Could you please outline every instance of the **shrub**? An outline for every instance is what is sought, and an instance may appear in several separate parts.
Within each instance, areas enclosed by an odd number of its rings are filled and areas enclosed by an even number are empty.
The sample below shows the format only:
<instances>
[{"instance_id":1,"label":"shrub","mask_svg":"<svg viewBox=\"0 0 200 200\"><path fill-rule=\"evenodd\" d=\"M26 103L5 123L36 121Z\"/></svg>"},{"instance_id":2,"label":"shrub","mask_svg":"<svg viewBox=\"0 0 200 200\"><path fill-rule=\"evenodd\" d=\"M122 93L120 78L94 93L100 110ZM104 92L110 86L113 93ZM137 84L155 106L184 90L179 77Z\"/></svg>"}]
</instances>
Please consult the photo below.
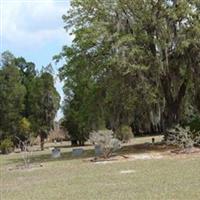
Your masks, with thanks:
<instances>
[{"instance_id":1,"label":"shrub","mask_svg":"<svg viewBox=\"0 0 200 200\"><path fill-rule=\"evenodd\" d=\"M99 146L103 156L105 159L110 157L113 153L114 152L121 148L121 143L118 139L114 138L114 135L112 131L108 130L99 130L101 131L93 132L90 135L90 140L94 145L98 145Z\"/></svg>"},{"instance_id":2,"label":"shrub","mask_svg":"<svg viewBox=\"0 0 200 200\"><path fill-rule=\"evenodd\" d=\"M191 120L188 124L188 125L192 131L196 132L200 131L200 117L197 116Z\"/></svg>"},{"instance_id":3,"label":"shrub","mask_svg":"<svg viewBox=\"0 0 200 200\"><path fill-rule=\"evenodd\" d=\"M117 129L115 133L117 138L123 142L127 143L131 139L133 138L133 133L131 127L130 127L126 125L123 125L121 126Z\"/></svg>"},{"instance_id":4,"label":"shrub","mask_svg":"<svg viewBox=\"0 0 200 200\"><path fill-rule=\"evenodd\" d=\"M176 145L182 148L190 148L194 146L194 139L192 137L192 133L189 127L186 127L184 128L179 125L177 125L172 129L168 130L167 134L165 136L165 142L166 140L167 144L171 144Z\"/></svg>"},{"instance_id":5,"label":"shrub","mask_svg":"<svg viewBox=\"0 0 200 200\"><path fill-rule=\"evenodd\" d=\"M193 131L192 134L192 138L194 142L194 145L200 147L200 131Z\"/></svg>"},{"instance_id":6,"label":"shrub","mask_svg":"<svg viewBox=\"0 0 200 200\"><path fill-rule=\"evenodd\" d=\"M0 147L1 153L3 154L7 154L13 151L13 141L12 143L11 139L7 138L8 139L5 139L1 142Z\"/></svg>"}]
</instances>

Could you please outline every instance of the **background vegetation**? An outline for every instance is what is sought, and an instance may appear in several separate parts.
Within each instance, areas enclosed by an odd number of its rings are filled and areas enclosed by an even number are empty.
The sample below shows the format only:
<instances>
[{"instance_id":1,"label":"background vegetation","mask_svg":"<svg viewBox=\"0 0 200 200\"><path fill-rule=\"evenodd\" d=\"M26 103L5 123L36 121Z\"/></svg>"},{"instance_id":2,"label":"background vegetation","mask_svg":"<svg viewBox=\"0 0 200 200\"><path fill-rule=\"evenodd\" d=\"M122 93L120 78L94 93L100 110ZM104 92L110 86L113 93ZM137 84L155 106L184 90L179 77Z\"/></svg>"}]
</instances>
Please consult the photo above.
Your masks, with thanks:
<instances>
[{"instance_id":1,"label":"background vegetation","mask_svg":"<svg viewBox=\"0 0 200 200\"><path fill-rule=\"evenodd\" d=\"M79 141L81 145L88 137L88 132L104 128L108 128L114 131L121 129L121 126L131 126L134 133L158 133L163 132L177 124L185 125L198 118L200 112L200 108L199 104L200 100L200 26L200 6L199 1L195 0L187 1L188 0L179 1L171 0L167 1L137 0L113 0L109 1L103 0L72 0L71 4L71 8L67 14L63 16L66 30L71 32L75 37L71 46L64 46L62 52L53 58L57 61L64 58L65 62L60 71L60 77L64 82L65 102L63 107L64 115L63 125L68 128L69 132L75 144Z\"/></svg>"},{"instance_id":2,"label":"background vegetation","mask_svg":"<svg viewBox=\"0 0 200 200\"><path fill-rule=\"evenodd\" d=\"M0 83L0 146L2 152L10 151L11 147L18 146L23 147L19 145L25 140L30 142L31 137L40 136L41 140L41 149L43 149L44 138L46 137L48 133L53 127L53 123L56 114L59 107L60 97L54 86L54 78L50 71L52 66L48 66L40 71L42 72L37 72L35 68L35 64L31 62L27 62L24 58L21 57L17 58L9 52L7 51L1 54Z\"/></svg>"}]
</instances>

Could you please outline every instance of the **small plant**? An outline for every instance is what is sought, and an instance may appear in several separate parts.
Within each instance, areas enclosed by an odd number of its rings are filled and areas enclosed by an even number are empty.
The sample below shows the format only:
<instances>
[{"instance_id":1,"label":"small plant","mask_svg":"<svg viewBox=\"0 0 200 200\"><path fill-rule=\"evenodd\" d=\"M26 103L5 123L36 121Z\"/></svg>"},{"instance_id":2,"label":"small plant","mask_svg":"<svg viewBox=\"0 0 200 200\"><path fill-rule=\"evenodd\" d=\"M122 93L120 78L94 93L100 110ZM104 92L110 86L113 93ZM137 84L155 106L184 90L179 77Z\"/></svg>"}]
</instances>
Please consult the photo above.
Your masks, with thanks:
<instances>
[{"instance_id":1,"label":"small plant","mask_svg":"<svg viewBox=\"0 0 200 200\"><path fill-rule=\"evenodd\" d=\"M193 147L194 145L194 141L192 137L192 133L189 127L184 127L186 128L179 126L181 125L178 125L176 126L172 129L169 130L165 138L165 142L166 140L167 144L171 144L179 146L179 147L184 149Z\"/></svg>"},{"instance_id":2,"label":"small plant","mask_svg":"<svg viewBox=\"0 0 200 200\"><path fill-rule=\"evenodd\" d=\"M133 136L133 133L131 127L130 127L126 125L123 125L121 126L117 129L115 133L117 138L121 141L125 143L129 142L131 138L132 140Z\"/></svg>"},{"instance_id":3,"label":"small plant","mask_svg":"<svg viewBox=\"0 0 200 200\"><path fill-rule=\"evenodd\" d=\"M112 131L110 130L99 130L101 131L93 132L90 135L90 140L94 145L98 145L99 146L103 156L106 159L112 156L113 152L114 152L121 148L121 143L118 139L114 138L114 135Z\"/></svg>"},{"instance_id":4,"label":"small plant","mask_svg":"<svg viewBox=\"0 0 200 200\"><path fill-rule=\"evenodd\" d=\"M3 140L0 145L0 149L2 154L7 154L13 151L13 145L14 147L13 143L10 138L7 138Z\"/></svg>"},{"instance_id":5,"label":"small plant","mask_svg":"<svg viewBox=\"0 0 200 200\"><path fill-rule=\"evenodd\" d=\"M32 151L29 149L30 143L30 141L29 140L23 141L19 138L20 137L15 136L16 138L19 142L19 143L23 150L21 153L21 157L22 157L24 163L24 167L27 168L31 167L30 166L30 159L32 155Z\"/></svg>"}]
</instances>

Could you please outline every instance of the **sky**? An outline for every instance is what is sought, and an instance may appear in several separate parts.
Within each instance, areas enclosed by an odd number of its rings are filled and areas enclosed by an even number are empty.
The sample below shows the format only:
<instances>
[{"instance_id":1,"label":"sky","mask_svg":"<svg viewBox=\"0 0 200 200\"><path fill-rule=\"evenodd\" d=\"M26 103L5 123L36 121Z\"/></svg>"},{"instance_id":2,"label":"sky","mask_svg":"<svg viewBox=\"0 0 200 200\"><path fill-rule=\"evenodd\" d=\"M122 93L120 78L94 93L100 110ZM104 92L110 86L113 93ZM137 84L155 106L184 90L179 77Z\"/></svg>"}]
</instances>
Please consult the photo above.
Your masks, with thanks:
<instances>
[{"instance_id":1,"label":"sky","mask_svg":"<svg viewBox=\"0 0 200 200\"><path fill-rule=\"evenodd\" d=\"M51 62L56 73L60 65L55 65L54 61L52 61L52 57L57 54L61 51L63 45L70 45L73 38L73 36L70 36L64 29L64 23L62 19L62 15L67 13L67 11L70 7L70 0L0 0L0 23L1 53L6 50L11 51L16 57L20 56L24 57L27 61L31 61L35 63L39 71L42 66L47 66ZM57 79L55 85L61 96L62 100L64 96L62 90L62 83ZM57 115L57 119L61 118L62 114L61 109Z\"/></svg>"}]
</instances>

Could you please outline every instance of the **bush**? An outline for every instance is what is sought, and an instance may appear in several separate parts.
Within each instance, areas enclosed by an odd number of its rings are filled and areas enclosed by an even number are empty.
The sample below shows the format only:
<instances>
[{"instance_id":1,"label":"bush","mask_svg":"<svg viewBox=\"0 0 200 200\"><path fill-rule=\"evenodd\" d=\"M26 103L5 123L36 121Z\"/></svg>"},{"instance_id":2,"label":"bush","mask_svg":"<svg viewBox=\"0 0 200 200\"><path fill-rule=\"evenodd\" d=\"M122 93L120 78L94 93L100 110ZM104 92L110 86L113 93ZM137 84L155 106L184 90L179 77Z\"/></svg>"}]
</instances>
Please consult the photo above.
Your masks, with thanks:
<instances>
[{"instance_id":1,"label":"bush","mask_svg":"<svg viewBox=\"0 0 200 200\"><path fill-rule=\"evenodd\" d=\"M5 139L1 142L0 147L1 153L3 154L7 154L13 151L13 141L12 143L11 139L7 138L8 139Z\"/></svg>"},{"instance_id":2,"label":"bush","mask_svg":"<svg viewBox=\"0 0 200 200\"><path fill-rule=\"evenodd\" d=\"M112 154L114 152L121 148L121 143L118 139L114 138L114 135L112 131L108 130L101 130L97 132L92 132L90 135L90 140L94 145L98 145L99 146L104 158L109 158Z\"/></svg>"},{"instance_id":3,"label":"bush","mask_svg":"<svg viewBox=\"0 0 200 200\"><path fill-rule=\"evenodd\" d=\"M199 132L200 130L200 117L197 116L191 120L188 124L188 125L192 131L197 132Z\"/></svg>"},{"instance_id":4,"label":"bush","mask_svg":"<svg viewBox=\"0 0 200 200\"><path fill-rule=\"evenodd\" d=\"M168 130L167 134L165 136L165 140L167 144L177 145L178 146L182 148L190 148L194 146L194 138L192 136L193 134L188 126L184 128L179 125L177 125L172 129Z\"/></svg>"},{"instance_id":5,"label":"bush","mask_svg":"<svg viewBox=\"0 0 200 200\"><path fill-rule=\"evenodd\" d=\"M120 127L116 130L116 131L115 133L117 138L121 141L126 143L132 139L133 137L133 133L131 127L127 126L128 125L124 125Z\"/></svg>"},{"instance_id":6,"label":"bush","mask_svg":"<svg viewBox=\"0 0 200 200\"><path fill-rule=\"evenodd\" d=\"M195 132L197 131L193 131L192 134L192 138L194 142L194 145L198 147L200 147L200 131Z\"/></svg>"}]
</instances>

